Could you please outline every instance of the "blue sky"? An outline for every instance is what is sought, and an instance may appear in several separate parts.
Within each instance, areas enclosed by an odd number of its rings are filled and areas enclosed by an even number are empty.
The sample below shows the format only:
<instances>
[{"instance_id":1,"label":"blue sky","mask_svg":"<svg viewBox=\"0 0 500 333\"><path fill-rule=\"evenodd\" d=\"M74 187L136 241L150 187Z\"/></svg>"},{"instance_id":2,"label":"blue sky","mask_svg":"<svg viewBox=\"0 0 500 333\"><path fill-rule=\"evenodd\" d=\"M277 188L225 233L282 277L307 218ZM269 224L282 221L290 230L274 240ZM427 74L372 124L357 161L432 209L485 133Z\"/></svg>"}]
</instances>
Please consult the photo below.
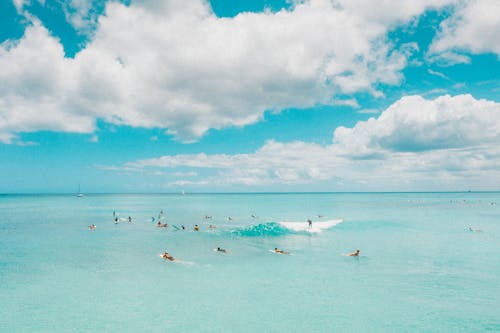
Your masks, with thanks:
<instances>
[{"instance_id":1,"label":"blue sky","mask_svg":"<svg viewBox=\"0 0 500 333\"><path fill-rule=\"evenodd\" d=\"M309 1L166 0L110 1L9 0L0 2L0 193L76 192L79 183L85 192L348 191L423 191L500 190L500 40L499 2L491 0L469 1L438 0L410 1L313 0Z\"/></svg>"}]
</instances>

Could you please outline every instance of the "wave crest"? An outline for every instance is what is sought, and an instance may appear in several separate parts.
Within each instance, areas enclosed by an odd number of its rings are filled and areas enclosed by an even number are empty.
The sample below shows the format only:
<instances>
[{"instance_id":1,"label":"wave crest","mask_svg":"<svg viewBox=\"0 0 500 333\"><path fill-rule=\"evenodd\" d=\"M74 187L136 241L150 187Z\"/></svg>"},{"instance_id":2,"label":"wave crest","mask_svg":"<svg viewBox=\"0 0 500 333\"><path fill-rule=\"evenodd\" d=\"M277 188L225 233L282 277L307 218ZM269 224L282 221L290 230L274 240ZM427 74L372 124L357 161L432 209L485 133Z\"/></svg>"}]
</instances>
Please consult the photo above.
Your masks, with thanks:
<instances>
[{"instance_id":1,"label":"wave crest","mask_svg":"<svg viewBox=\"0 0 500 333\"><path fill-rule=\"evenodd\" d=\"M318 222L313 222L312 227L311 228L307 222L270 222L247 226L231 231L231 234L239 236L249 237L268 236L280 236L288 234L313 233L319 233L325 230L333 227L343 221L342 219L331 220Z\"/></svg>"}]
</instances>

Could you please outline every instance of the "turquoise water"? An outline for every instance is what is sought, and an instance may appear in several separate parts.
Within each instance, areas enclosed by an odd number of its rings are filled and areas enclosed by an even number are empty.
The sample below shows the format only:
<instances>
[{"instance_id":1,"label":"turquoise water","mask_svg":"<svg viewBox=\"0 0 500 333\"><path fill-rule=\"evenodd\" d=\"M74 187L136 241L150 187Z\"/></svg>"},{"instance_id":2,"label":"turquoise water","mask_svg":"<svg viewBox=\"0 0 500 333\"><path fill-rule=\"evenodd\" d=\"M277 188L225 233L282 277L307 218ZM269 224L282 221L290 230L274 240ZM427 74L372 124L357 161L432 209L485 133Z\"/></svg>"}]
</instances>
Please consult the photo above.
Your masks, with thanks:
<instances>
[{"instance_id":1,"label":"turquoise water","mask_svg":"<svg viewBox=\"0 0 500 333\"><path fill-rule=\"evenodd\" d=\"M210 194L164 195L90 195L80 198L70 195L2 195L0 199L0 332L500 332L500 193L428 193L368 194ZM277 222L302 222L313 219L313 226L342 217L342 222L318 232L294 231ZM171 225L167 228L157 228L151 219L164 210L165 222ZM157 256L166 249L180 261L167 262ZM132 217L134 223L113 223L113 209L122 218ZM293 255L278 255L271 252L276 247L289 251ZM361 249L361 258L349 257L344 254ZM175 231L171 224L187 226L187 231ZM212 250L219 246L230 252L223 255ZM479 232L466 231L469 226L483 230ZM200 225L200 232L191 231L195 224ZM86 229L91 223L98 227L92 231ZM209 224L217 225L217 229L208 229Z\"/></svg>"}]
</instances>

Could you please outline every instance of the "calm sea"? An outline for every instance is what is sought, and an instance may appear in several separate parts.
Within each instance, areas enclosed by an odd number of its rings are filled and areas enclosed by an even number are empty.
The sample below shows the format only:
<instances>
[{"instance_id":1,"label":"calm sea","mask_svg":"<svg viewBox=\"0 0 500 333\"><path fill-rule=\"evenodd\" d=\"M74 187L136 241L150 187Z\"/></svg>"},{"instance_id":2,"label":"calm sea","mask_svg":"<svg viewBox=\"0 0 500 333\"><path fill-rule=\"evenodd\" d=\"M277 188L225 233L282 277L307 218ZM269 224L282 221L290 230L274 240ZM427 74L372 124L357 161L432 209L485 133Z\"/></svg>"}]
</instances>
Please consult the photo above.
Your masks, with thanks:
<instances>
[{"instance_id":1,"label":"calm sea","mask_svg":"<svg viewBox=\"0 0 500 333\"><path fill-rule=\"evenodd\" d=\"M236 194L86 195L81 198L71 195L0 195L0 332L399 332L500 332L500 193L385 193L335 194ZM166 250L177 259L173 262L166 261L157 255ZM164 228L155 227L158 217L170 226ZM272 250L277 247L292 254L276 255ZM359 258L345 255L357 249L361 250ZM227 254L214 251L218 246L227 249ZM90 224L96 224L96 230L87 229ZM201 231L192 231L197 223ZM312 219L311 229L305 222Z\"/></svg>"}]
</instances>

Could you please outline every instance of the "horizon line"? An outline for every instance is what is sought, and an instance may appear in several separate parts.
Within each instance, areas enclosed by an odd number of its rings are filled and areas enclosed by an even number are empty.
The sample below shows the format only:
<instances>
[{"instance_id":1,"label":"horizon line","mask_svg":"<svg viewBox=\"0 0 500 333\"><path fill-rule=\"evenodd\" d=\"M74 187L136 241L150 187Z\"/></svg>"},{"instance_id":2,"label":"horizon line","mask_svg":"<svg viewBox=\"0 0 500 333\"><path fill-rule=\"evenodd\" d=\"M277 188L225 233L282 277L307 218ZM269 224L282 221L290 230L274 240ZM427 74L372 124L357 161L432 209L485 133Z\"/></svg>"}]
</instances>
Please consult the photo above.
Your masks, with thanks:
<instances>
[{"instance_id":1,"label":"horizon line","mask_svg":"<svg viewBox=\"0 0 500 333\"><path fill-rule=\"evenodd\" d=\"M500 190L467 190L463 191L453 190L445 190L441 191L431 190L423 190L419 191L254 191L236 192L232 191L210 192L197 191L193 192L117 192L96 192L82 193L84 196L89 195L182 195L215 194L394 194L427 193L500 193ZM80 193L70 192L7 192L5 193L0 193L0 195L47 195L77 195Z\"/></svg>"}]
</instances>

